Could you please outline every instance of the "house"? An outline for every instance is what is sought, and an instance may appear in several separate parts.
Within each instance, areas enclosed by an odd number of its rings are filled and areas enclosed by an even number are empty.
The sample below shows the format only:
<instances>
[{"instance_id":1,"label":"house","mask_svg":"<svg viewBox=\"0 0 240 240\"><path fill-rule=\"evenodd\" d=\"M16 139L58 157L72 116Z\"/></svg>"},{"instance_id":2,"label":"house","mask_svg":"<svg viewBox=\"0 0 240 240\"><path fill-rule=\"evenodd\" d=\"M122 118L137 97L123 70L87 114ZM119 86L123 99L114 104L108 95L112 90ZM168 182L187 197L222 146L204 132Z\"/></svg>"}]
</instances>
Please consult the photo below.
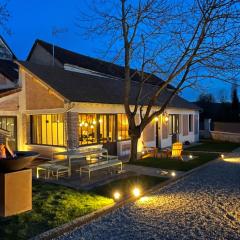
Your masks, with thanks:
<instances>
[{"instance_id":1,"label":"house","mask_svg":"<svg viewBox=\"0 0 240 240\"><path fill-rule=\"evenodd\" d=\"M60 151L67 146L71 148L88 145L103 144L111 154L126 155L130 154L130 142L128 132L128 123L123 104L123 67L69 51L65 49L55 46L53 62L52 45L37 39L26 61L17 61L19 68L19 88L0 97L0 124L8 124L6 117L14 119L13 128L16 148L23 150L31 150L38 151L43 157L50 158L53 151ZM163 148L169 146L176 140L194 142L199 141L199 107L185 100L179 96L175 96L173 100L168 106L165 112L149 124L144 130L139 142L138 151L142 152L142 142L148 146ZM151 94L162 80L154 75L144 87L142 105L146 104ZM132 82L130 103L134 104L140 82L137 74ZM157 103L153 110L163 103L164 99L171 93L173 86L169 86L160 96ZM139 113L135 120L139 122Z\"/></svg>"},{"instance_id":2,"label":"house","mask_svg":"<svg viewBox=\"0 0 240 240\"><path fill-rule=\"evenodd\" d=\"M4 90L5 89L12 89L17 87L18 81L18 66L15 62L14 64L14 60L16 60L16 57L10 48L1 36L0 37L0 92Z\"/></svg>"}]
</instances>

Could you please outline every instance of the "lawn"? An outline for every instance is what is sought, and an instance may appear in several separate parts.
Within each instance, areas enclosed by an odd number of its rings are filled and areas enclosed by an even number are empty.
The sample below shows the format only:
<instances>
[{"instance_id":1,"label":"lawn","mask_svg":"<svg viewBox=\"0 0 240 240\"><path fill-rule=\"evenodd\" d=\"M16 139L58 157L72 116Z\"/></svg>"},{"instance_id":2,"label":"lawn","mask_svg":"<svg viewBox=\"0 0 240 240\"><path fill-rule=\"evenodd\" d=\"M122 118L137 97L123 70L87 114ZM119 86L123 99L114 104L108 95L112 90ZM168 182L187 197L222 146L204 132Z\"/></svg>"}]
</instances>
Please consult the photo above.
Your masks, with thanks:
<instances>
[{"instance_id":1,"label":"lawn","mask_svg":"<svg viewBox=\"0 0 240 240\"><path fill-rule=\"evenodd\" d=\"M199 145L187 148L186 151L201 151L218 152L230 152L239 147L240 147L240 143L231 143L227 142L213 141L203 141L201 145Z\"/></svg>"},{"instance_id":2,"label":"lawn","mask_svg":"<svg viewBox=\"0 0 240 240\"><path fill-rule=\"evenodd\" d=\"M131 192L134 187L138 187L143 191L152 187L166 180L165 178L156 177L152 176L141 175L137 176L133 176L111 182L105 185L94 188L96 189L90 190L97 194L102 195L108 197L113 197L113 192L118 191L121 193L122 197L127 197L132 194L131 193Z\"/></svg>"},{"instance_id":3,"label":"lawn","mask_svg":"<svg viewBox=\"0 0 240 240\"><path fill-rule=\"evenodd\" d=\"M146 158L138 160L130 164L132 164L139 165L149 167L153 167L157 168L174 170L181 171L187 171L199 166L218 157L219 155L220 154L210 153L198 153L193 155L199 157L186 162L184 162L178 159L162 158Z\"/></svg>"},{"instance_id":4,"label":"lawn","mask_svg":"<svg viewBox=\"0 0 240 240\"><path fill-rule=\"evenodd\" d=\"M33 210L22 214L6 218L0 217L0 239L17 239L27 239L55 227L99 209L113 203L113 199L105 197L89 192L82 192L73 190L62 186L44 183L45 184L34 181L33 184Z\"/></svg>"}]
</instances>

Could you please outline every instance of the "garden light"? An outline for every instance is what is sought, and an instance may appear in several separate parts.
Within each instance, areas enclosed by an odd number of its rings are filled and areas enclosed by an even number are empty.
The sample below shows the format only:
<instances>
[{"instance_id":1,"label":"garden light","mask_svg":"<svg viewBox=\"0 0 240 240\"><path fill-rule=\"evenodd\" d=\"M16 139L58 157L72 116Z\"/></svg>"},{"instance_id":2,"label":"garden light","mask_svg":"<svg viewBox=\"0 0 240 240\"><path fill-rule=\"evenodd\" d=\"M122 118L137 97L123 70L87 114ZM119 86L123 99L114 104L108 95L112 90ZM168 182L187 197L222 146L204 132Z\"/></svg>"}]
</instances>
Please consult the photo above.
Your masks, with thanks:
<instances>
[{"instance_id":1,"label":"garden light","mask_svg":"<svg viewBox=\"0 0 240 240\"><path fill-rule=\"evenodd\" d=\"M173 171L171 174L172 177L175 177L176 175L175 171L174 173Z\"/></svg>"},{"instance_id":2,"label":"garden light","mask_svg":"<svg viewBox=\"0 0 240 240\"><path fill-rule=\"evenodd\" d=\"M121 196L121 194L117 191L115 192L114 192L113 196L115 200L119 200Z\"/></svg>"},{"instance_id":3,"label":"garden light","mask_svg":"<svg viewBox=\"0 0 240 240\"><path fill-rule=\"evenodd\" d=\"M189 157L191 160L193 157L193 155L190 154Z\"/></svg>"},{"instance_id":4,"label":"garden light","mask_svg":"<svg viewBox=\"0 0 240 240\"><path fill-rule=\"evenodd\" d=\"M132 192L135 197L139 197L141 193L140 189L136 187L135 187Z\"/></svg>"},{"instance_id":5,"label":"garden light","mask_svg":"<svg viewBox=\"0 0 240 240\"><path fill-rule=\"evenodd\" d=\"M221 154L221 158L224 159L224 154Z\"/></svg>"}]
</instances>

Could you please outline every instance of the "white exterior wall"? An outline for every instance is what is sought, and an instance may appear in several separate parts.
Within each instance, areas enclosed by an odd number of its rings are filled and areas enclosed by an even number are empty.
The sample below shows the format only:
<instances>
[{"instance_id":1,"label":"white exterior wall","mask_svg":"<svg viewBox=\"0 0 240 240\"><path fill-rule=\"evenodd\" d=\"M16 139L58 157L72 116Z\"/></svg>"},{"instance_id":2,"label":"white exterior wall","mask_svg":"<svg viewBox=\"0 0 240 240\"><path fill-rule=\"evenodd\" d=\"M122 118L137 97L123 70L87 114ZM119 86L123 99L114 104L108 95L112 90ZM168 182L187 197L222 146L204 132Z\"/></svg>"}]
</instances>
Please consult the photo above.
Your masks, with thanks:
<instances>
[{"instance_id":1,"label":"white exterior wall","mask_svg":"<svg viewBox=\"0 0 240 240\"><path fill-rule=\"evenodd\" d=\"M195 122L194 121L194 115L198 115L198 120L199 118L199 113L200 112L191 110L185 109L167 109L166 112L168 114L179 114L180 116L180 132L178 135L178 140L183 143L186 141L188 141L191 143L200 141L199 140L199 123L198 126L198 134L195 134L194 131L195 125L194 127ZM192 132L188 132L188 135L184 136L183 135L183 114L193 115L193 127ZM160 148L164 148L168 147L172 145L172 135L168 135L168 138L164 139L162 137L162 129L159 129L159 140Z\"/></svg>"},{"instance_id":2,"label":"white exterior wall","mask_svg":"<svg viewBox=\"0 0 240 240\"><path fill-rule=\"evenodd\" d=\"M20 67L20 84L22 87L22 91L18 93L19 95L19 109L16 111L0 111L0 115L17 116L17 120L18 148L20 150L38 150L42 152L47 152L58 151L59 149L51 146L47 146L27 145L26 136L26 123L24 119L23 114L31 115L32 114L65 113L63 112L70 111L80 113L93 113L110 114L125 113L124 106L120 104L111 104L89 103L77 103L65 104L64 108L52 109L30 110L26 110L25 81L25 76L24 72ZM198 134L194 134L194 125L193 128L193 132L189 132L187 136L182 136L183 128L182 115L185 114L199 115L199 112L197 111L186 109L166 109L166 113L171 114L180 114L180 128L179 141L182 142L188 141L191 142L195 142L199 140L199 129ZM154 119L145 129L139 141L138 147L138 151L141 152L143 144L148 147L156 147L156 123ZM164 148L172 145L172 136L168 134L168 137L165 139L162 138L162 132L161 117L159 117L158 124L158 137L159 135L158 143L160 148ZM124 156L130 154L130 140L126 141L121 141L117 142L117 152L119 156ZM8 96L7 97L3 97L0 101L5 100L12 97ZM193 117L193 125L195 123ZM137 122L140 120L136 120Z\"/></svg>"}]
</instances>

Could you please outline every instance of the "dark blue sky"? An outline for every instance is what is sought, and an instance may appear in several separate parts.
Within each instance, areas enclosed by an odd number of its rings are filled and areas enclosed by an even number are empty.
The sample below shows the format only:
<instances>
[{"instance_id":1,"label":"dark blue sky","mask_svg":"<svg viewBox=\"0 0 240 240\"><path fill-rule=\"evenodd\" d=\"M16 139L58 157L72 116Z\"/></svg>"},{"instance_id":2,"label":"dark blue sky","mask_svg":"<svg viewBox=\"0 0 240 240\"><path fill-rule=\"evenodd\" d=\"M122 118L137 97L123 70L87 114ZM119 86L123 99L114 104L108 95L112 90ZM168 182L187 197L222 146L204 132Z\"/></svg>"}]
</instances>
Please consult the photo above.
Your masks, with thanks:
<instances>
[{"instance_id":1,"label":"dark blue sky","mask_svg":"<svg viewBox=\"0 0 240 240\"><path fill-rule=\"evenodd\" d=\"M33 0L8 0L8 9L11 15L8 26L12 32L11 36L6 34L7 33L0 32L3 36L18 58L22 60L25 60L34 42L38 38L49 42L53 42L52 31L52 27L63 28L67 28L68 31L57 36L54 41L56 44L67 49L91 56L101 58L103 57L101 50L104 50L106 45L103 39L92 39L90 40L86 39L79 33L79 29L75 26L76 19L79 10L88 12L87 6L84 4L84 0L43 0L39 1ZM220 82L216 83L207 82L201 89L194 90L190 89L186 90L183 94L184 97L189 100L195 100L200 92L210 92L214 94L217 99L219 95L219 91L224 90L228 98L230 95L231 85Z\"/></svg>"}]
</instances>

